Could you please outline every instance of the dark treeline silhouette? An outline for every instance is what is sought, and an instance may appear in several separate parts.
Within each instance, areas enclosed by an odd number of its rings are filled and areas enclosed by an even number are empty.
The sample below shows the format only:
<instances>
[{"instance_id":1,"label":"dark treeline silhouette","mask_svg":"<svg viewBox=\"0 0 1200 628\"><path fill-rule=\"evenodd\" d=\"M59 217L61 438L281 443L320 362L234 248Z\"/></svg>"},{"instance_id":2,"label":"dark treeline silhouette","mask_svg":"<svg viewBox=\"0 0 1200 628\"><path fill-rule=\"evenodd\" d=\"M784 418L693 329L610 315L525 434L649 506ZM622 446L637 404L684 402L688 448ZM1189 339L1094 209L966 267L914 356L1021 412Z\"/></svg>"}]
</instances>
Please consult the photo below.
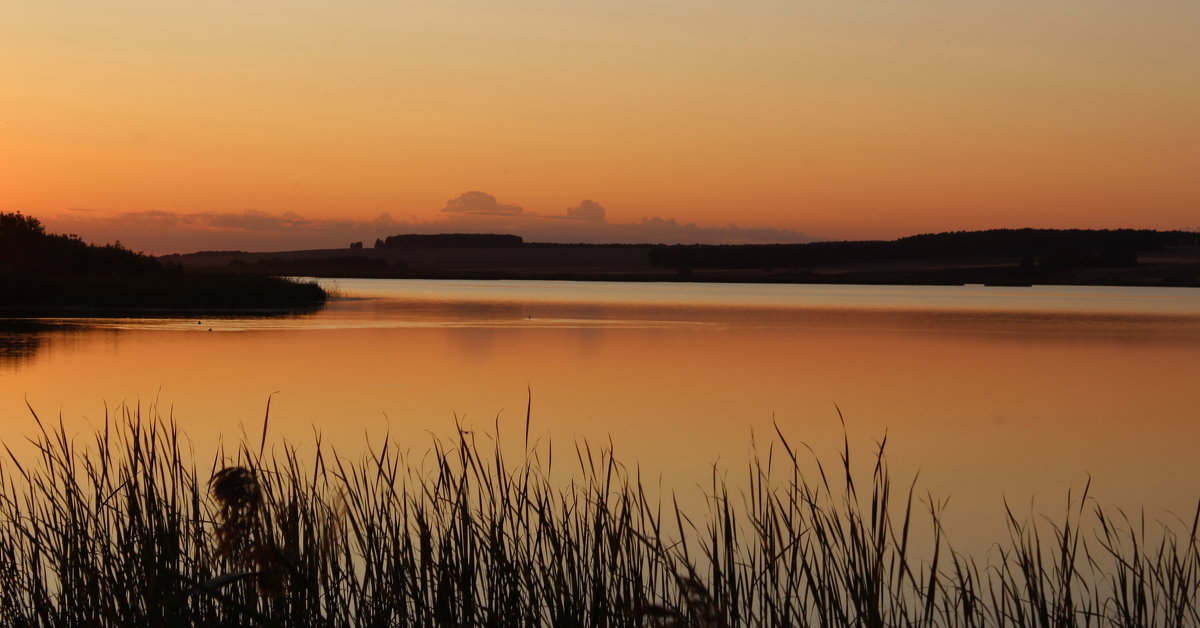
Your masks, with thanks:
<instances>
[{"instance_id":1,"label":"dark treeline silhouette","mask_svg":"<svg viewBox=\"0 0 1200 628\"><path fill-rule=\"evenodd\" d=\"M130 251L122 246L119 242L102 246L89 245L76 236L48 234L41 223L35 218L18 213L0 213L0 272L31 272L39 274L61 272L84 274L116 273L129 274L145 274L161 272L165 269L155 258Z\"/></svg>"},{"instance_id":2,"label":"dark treeline silhouette","mask_svg":"<svg viewBox=\"0 0 1200 628\"><path fill-rule=\"evenodd\" d=\"M998 229L982 231L965 231L915 235L891 241L854 241L767 245L662 245L653 247L649 253L652 266L670 268L723 268L727 269L828 267L849 264L933 261L972 258L1005 258L1020 259L1023 266L1037 266L1041 268L1071 268L1093 266L1131 266L1136 264L1138 254L1168 247L1200 244L1200 234L1192 232L1119 229L1115 230Z\"/></svg>"},{"instance_id":3,"label":"dark treeline silhouette","mask_svg":"<svg viewBox=\"0 0 1200 628\"><path fill-rule=\"evenodd\" d=\"M213 251L162 257L161 261L213 272L301 276L426 279L470 279L796 283L833 283L918 285L1031 285L1200 286L1200 234L1183 231L1001 229L916 235L892 241L860 241L749 245L692 245L523 242L519 236L500 234L405 234L377 240L371 252L359 247L302 251L262 252Z\"/></svg>"},{"instance_id":4,"label":"dark treeline silhouette","mask_svg":"<svg viewBox=\"0 0 1200 628\"><path fill-rule=\"evenodd\" d=\"M0 309L10 312L35 314L47 309L66 308L203 310L224 309L292 309L316 306L324 302L327 294L315 283L301 283L270 276L244 276L186 273L178 264L165 264L152 257L126 249L118 243L100 246L87 244L76 236L49 234L37 219L18 213L0 213Z\"/></svg>"},{"instance_id":5,"label":"dark treeline silhouette","mask_svg":"<svg viewBox=\"0 0 1200 628\"><path fill-rule=\"evenodd\" d=\"M454 233L452 234L403 234L388 236L382 243L382 248L458 248L462 247L477 248L509 248L522 246L524 242L522 237L516 235L502 234L476 234Z\"/></svg>"}]
</instances>

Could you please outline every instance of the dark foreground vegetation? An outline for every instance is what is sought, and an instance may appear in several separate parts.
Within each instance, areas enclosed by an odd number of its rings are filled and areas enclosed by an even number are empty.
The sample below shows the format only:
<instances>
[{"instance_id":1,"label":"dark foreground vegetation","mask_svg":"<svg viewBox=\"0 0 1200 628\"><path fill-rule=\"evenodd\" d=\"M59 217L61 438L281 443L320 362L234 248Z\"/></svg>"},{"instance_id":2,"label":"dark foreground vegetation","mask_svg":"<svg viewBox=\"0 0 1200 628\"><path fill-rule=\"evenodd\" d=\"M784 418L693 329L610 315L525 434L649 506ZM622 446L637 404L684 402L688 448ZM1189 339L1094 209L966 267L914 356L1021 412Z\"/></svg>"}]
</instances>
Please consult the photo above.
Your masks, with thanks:
<instances>
[{"instance_id":1,"label":"dark foreground vegetation","mask_svg":"<svg viewBox=\"0 0 1200 628\"><path fill-rule=\"evenodd\" d=\"M257 309L299 309L318 306L326 300L326 294L319 286L271 276L236 275L187 272L177 265L165 265L155 258L127 250L118 243L101 246L90 245L73 236L48 234L39 220L16 213L0 213L0 311L11 313L36 313L57 309L139 310L144 309L199 311Z\"/></svg>"},{"instance_id":2,"label":"dark foreground vegetation","mask_svg":"<svg viewBox=\"0 0 1200 628\"><path fill-rule=\"evenodd\" d=\"M894 485L880 445L870 474L854 474L848 447L838 465L802 475L811 460L781 437L748 468L748 491L738 494L714 480L707 512L687 512L651 496L637 473L584 443L565 453L525 439L523 454L512 459L466 432L416 458L383 441L357 462L338 457L319 443L306 463L289 447L265 455L267 437L198 468L174 424L127 414L87 442L51 430L36 441L37 455L0 464L0 623L11 626L1030 626L1199 626L1200 555L1195 518L1157 529L1079 497L1055 520L1008 515L1010 534L984 562L956 553L944 542L937 506L923 506L909 483ZM550 480L552 463L576 468L570 483Z\"/></svg>"}]
</instances>

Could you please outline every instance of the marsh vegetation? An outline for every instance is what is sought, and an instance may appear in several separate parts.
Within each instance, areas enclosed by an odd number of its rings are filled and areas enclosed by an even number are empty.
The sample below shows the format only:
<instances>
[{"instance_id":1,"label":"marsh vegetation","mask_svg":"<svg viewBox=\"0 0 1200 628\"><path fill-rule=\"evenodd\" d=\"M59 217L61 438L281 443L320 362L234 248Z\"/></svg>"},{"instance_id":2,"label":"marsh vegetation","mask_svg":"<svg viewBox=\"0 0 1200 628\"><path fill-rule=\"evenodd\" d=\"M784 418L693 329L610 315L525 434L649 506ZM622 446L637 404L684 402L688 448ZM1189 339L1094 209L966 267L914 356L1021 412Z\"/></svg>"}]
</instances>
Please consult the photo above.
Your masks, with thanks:
<instances>
[{"instance_id":1,"label":"marsh vegetation","mask_svg":"<svg viewBox=\"0 0 1200 628\"><path fill-rule=\"evenodd\" d=\"M0 471L0 622L23 626L115 625L460 626L803 626L1180 626L1200 623L1197 518L1159 525L1091 503L1085 490L1058 519L1030 519L1007 512L1010 534L984 562L956 553L944 540L937 503L916 496L915 482L893 483L882 443L861 475L848 445L834 466L810 458L818 472L811 478L799 472L810 453L779 436L747 469L749 489L736 495L716 478L707 495L708 512L684 512L671 497L653 497L635 468L623 466L610 449L579 443L566 452L525 437L514 460L463 430L453 442L434 440L428 452L416 458L384 439L356 461L340 457L317 437L307 462L288 444L269 448L265 422L261 442L244 442L202 466L173 422L125 411L87 441L44 427L29 458L12 453ZM568 463L573 468L568 481L551 480L551 468Z\"/></svg>"}]
</instances>

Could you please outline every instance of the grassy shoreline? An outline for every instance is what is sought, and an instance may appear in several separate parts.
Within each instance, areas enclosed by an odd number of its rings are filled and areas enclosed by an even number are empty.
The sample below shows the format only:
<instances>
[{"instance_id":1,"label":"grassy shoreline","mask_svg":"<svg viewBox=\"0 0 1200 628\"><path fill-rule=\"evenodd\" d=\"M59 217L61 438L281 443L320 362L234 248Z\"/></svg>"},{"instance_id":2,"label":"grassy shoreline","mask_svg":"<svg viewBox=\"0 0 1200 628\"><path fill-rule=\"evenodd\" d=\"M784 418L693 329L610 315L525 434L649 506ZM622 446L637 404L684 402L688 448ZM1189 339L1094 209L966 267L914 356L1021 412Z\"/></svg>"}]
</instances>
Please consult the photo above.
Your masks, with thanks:
<instances>
[{"instance_id":1,"label":"grassy shoreline","mask_svg":"<svg viewBox=\"0 0 1200 628\"><path fill-rule=\"evenodd\" d=\"M44 428L31 458L10 457L0 465L0 619L5 625L530 626L1095 626L1200 625L1200 552L1196 517L1158 528L1078 496L1061 517L1026 519L1008 511L1009 538L998 540L998 553L982 563L947 546L936 505L921 506L912 481L894 482L881 444L867 475L853 473L849 447L811 478L800 473L805 454L782 436L748 467L749 489L738 496L715 478L708 496L709 512L683 512L676 504L650 498L640 476L607 451L582 442L565 452L526 439L520 456L478 445L469 431L412 456L384 439L356 461L340 457L317 437L313 459L302 462L294 446L270 447L266 433L200 467L174 423L135 412L115 417L87 443L54 428ZM578 469L566 484L549 480L554 463ZM921 552L918 536L933 539Z\"/></svg>"}]
</instances>

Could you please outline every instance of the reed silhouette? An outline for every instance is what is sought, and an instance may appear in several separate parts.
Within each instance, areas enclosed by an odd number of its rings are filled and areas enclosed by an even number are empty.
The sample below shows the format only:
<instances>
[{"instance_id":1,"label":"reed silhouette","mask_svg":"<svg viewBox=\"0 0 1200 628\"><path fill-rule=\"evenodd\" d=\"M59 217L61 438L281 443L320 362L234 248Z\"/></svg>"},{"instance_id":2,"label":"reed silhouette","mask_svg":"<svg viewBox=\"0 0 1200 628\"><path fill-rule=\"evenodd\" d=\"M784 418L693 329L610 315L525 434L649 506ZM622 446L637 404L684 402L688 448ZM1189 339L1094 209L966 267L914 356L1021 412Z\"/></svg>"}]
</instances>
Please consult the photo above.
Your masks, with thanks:
<instances>
[{"instance_id":1,"label":"reed silhouette","mask_svg":"<svg viewBox=\"0 0 1200 628\"><path fill-rule=\"evenodd\" d=\"M1197 518L1158 526L1094 504L1083 490L1059 519L1026 518L1007 511L1010 535L984 563L956 552L944 540L938 505L915 498L915 480L897 490L887 466L886 440L869 456L869 474L859 473L848 444L829 467L781 435L748 466L748 488L739 496L714 474L706 512L684 512L672 497L653 498L636 469L623 466L611 450L577 442L572 457L577 470L567 483L552 481L553 443L530 442L528 416L521 454L511 458L500 446L480 447L475 432L459 429L455 440L433 440L428 455L412 457L385 438L355 460L338 455L317 436L311 459L304 463L291 445L268 448L265 420L262 441L221 452L207 469L200 467L174 422L136 409L119 412L86 444L42 423L31 458L10 455L0 470L0 624L19 626L153 625L266 626L1188 626L1200 624ZM920 552L914 539L922 533L932 541ZM801 472L814 462L812 478Z\"/></svg>"}]
</instances>

